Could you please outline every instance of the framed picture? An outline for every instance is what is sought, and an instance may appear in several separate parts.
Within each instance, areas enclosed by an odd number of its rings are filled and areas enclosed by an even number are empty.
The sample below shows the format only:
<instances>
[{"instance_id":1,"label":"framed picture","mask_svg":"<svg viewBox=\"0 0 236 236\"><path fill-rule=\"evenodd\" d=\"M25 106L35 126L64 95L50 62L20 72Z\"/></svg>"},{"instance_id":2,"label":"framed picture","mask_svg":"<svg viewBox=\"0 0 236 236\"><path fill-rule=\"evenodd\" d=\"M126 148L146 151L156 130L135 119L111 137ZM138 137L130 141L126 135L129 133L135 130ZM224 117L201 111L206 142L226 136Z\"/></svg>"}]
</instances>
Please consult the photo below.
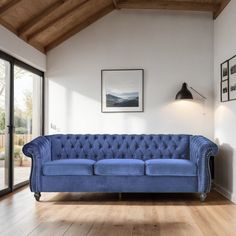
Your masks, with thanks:
<instances>
[{"instance_id":1,"label":"framed picture","mask_svg":"<svg viewBox=\"0 0 236 236\"><path fill-rule=\"evenodd\" d=\"M144 69L112 69L108 70L101 70L101 82L102 86L101 97L101 112L142 112L144 111L143 91L144 83Z\"/></svg>"},{"instance_id":2,"label":"framed picture","mask_svg":"<svg viewBox=\"0 0 236 236\"><path fill-rule=\"evenodd\" d=\"M221 83L220 81L221 85L221 102L225 102L229 101L229 62L228 60L224 62L221 65Z\"/></svg>"},{"instance_id":3,"label":"framed picture","mask_svg":"<svg viewBox=\"0 0 236 236\"><path fill-rule=\"evenodd\" d=\"M229 65L228 60L224 62L221 64L221 81L227 80L229 75Z\"/></svg>"},{"instance_id":4,"label":"framed picture","mask_svg":"<svg viewBox=\"0 0 236 236\"><path fill-rule=\"evenodd\" d=\"M226 81L221 82L221 102L225 102L229 100L229 80L224 80Z\"/></svg>"},{"instance_id":5,"label":"framed picture","mask_svg":"<svg viewBox=\"0 0 236 236\"><path fill-rule=\"evenodd\" d=\"M236 56L235 56L229 60L229 100L236 100Z\"/></svg>"}]
</instances>

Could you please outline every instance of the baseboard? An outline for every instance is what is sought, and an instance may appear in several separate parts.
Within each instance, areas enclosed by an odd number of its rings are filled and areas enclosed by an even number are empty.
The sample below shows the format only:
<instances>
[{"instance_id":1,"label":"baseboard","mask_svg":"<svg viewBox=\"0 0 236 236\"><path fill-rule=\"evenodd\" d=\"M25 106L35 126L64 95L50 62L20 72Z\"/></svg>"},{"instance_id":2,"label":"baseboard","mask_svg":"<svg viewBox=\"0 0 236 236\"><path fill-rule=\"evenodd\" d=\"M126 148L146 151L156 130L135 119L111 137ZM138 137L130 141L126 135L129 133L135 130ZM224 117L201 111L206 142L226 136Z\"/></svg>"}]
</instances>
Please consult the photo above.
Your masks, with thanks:
<instances>
[{"instance_id":1,"label":"baseboard","mask_svg":"<svg viewBox=\"0 0 236 236\"><path fill-rule=\"evenodd\" d=\"M229 191L223 187L215 183L213 183L213 189L225 197L229 200L236 204L236 195Z\"/></svg>"}]
</instances>

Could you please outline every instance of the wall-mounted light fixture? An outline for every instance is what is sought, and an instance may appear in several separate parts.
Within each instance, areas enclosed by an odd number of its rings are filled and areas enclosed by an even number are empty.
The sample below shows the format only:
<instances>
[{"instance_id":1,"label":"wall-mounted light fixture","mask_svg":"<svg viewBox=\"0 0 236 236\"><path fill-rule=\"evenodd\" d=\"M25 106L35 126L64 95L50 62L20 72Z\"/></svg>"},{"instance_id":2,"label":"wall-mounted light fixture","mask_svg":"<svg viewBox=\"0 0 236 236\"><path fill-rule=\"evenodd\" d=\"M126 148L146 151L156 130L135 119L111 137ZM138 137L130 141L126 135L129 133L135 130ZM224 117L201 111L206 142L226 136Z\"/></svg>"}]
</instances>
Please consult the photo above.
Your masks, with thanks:
<instances>
[{"instance_id":1,"label":"wall-mounted light fixture","mask_svg":"<svg viewBox=\"0 0 236 236\"><path fill-rule=\"evenodd\" d=\"M188 88L187 83L183 83L182 86L181 90L176 94L175 100L189 99L193 99L192 93L190 92ZM189 87L189 88L200 96L204 99L206 99L206 97L201 94L197 91L191 87Z\"/></svg>"}]
</instances>

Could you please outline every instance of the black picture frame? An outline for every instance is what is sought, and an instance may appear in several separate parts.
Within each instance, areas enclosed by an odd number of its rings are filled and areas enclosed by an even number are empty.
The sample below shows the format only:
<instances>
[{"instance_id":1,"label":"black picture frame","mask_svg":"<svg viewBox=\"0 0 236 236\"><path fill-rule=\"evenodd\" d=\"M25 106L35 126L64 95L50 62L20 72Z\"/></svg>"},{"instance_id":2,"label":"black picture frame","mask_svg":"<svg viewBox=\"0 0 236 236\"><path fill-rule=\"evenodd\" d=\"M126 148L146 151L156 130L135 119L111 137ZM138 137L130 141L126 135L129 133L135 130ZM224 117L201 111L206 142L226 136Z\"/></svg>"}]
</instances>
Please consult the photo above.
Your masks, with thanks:
<instances>
[{"instance_id":1,"label":"black picture frame","mask_svg":"<svg viewBox=\"0 0 236 236\"><path fill-rule=\"evenodd\" d=\"M101 72L101 112L104 113L129 113L144 112L144 69L102 69ZM104 74L106 72L125 72L125 71L129 72L134 71L140 72L141 80L141 85L140 87L141 91L139 94L140 97L141 94L141 98L139 97L139 103L141 103L141 104L135 111L134 107L132 110L129 110L126 106L126 109L115 109L115 107L112 108L114 109L106 109L108 108L104 105L105 103L104 99L105 95L104 92L105 84L104 79L105 81Z\"/></svg>"},{"instance_id":2,"label":"black picture frame","mask_svg":"<svg viewBox=\"0 0 236 236\"><path fill-rule=\"evenodd\" d=\"M221 64L221 73L220 90L221 98L221 102L228 102L229 100L229 60L227 60L222 63Z\"/></svg>"},{"instance_id":3,"label":"black picture frame","mask_svg":"<svg viewBox=\"0 0 236 236\"><path fill-rule=\"evenodd\" d=\"M229 101L233 101L236 100L236 55L232 57L228 60L229 66Z\"/></svg>"}]
</instances>

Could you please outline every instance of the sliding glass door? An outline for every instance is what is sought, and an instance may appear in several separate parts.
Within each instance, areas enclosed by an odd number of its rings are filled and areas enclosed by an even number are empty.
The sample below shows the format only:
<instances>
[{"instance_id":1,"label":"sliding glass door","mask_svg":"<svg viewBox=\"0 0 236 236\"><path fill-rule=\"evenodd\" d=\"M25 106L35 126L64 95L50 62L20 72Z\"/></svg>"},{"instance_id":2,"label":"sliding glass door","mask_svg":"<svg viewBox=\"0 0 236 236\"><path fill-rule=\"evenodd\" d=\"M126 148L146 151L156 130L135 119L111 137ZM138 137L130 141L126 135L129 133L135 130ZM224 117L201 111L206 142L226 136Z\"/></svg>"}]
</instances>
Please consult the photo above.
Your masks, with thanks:
<instances>
[{"instance_id":1,"label":"sliding glass door","mask_svg":"<svg viewBox=\"0 0 236 236\"><path fill-rule=\"evenodd\" d=\"M42 85L40 76L29 71L23 68L18 66L14 66L14 149L13 153L14 159L14 186L24 182L28 180L30 173L30 169L31 163L29 158L25 157L22 151L23 145L35 138L41 135L42 127L42 99L41 101L42 88L41 90Z\"/></svg>"},{"instance_id":2,"label":"sliding glass door","mask_svg":"<svg viewBox=\"0 0 236 236\"><path fill-rule=\"evenodd\" d=\"M25 157L22 151L22 148L24 144L43 134L43 86L44 76L42 72L0 51L0 195L13 190L27 183L29 179L30 173L31 159Z\"/></svg>"},{"instance_id":3,"label":"sliding glass door","mask_svg":"<svg viewBox=\"0 0 236 236\"><path fill-rule=\"evenodd\" d=\"M9 136L8 131L5 126L9 123L9 101L10 97L9 94L10 68L10 64L7 60L0 59L0 191L6 190L10 188L10 180L9 176L10 172L10 168L9 147Z\"/></svg>"}]
</instances>

